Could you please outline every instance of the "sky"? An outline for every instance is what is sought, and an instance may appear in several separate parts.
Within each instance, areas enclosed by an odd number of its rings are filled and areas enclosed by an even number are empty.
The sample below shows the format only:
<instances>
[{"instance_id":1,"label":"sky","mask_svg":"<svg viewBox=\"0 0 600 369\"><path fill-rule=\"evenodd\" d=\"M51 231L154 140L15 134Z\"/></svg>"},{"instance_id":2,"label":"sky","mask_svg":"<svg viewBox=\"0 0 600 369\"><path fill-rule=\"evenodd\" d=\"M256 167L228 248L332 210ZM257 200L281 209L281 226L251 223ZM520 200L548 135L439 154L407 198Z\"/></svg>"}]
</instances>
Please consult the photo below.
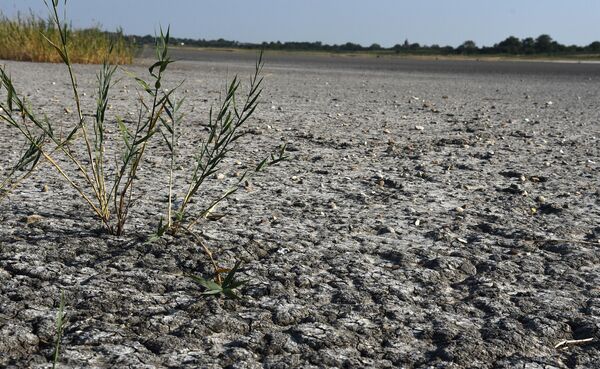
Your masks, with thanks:
<instances>
[{"instance_id":1,"label":"sky","mask_svg":"<svg viewBox=\"0 0 600 369\"><path fill-rule=\"evenodd\" d=\"M596 0L327 0L67 0L67 16L76 28L98 25L107 30L114 30L120 26L126 34L154 35L160 26L170 26L172 37L237 40L241 42L286 41L321 41L328 44L357 43L366 46L377 43L385 47L403 43L406 38L412 43L459 46L466 40L473 40L479 46L490 46L512 35L519 38L536 37L544 33L563 44L586 45L600 39L600 1ZM38 15L46 16L48 12L42 0L0 0L0 10L8 17L31 10Z\"/></svg>"}]
</instances>

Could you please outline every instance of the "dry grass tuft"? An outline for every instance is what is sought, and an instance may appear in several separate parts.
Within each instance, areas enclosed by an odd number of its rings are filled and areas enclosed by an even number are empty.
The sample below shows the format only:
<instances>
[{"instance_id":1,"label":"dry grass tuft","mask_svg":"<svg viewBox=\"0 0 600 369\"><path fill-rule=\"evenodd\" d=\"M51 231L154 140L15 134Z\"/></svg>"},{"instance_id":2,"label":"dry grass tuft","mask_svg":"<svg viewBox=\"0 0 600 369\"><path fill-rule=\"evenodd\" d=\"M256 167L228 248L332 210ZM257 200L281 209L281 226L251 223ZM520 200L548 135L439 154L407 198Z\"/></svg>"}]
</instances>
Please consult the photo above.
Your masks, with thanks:
<instances>
[{"instance_id":1,"label":"dry grass tuft","mask_svg":"<svg viewBox=\"0 0 600 369\"><path fill-rule=\"evenodd\" d=\"M14 20L0 13L0 59L27 61L59 63L64 61L47 39L56 44L60 44L60 32L52 20L45 20L33 14L26 16L18 15ZM100 64L107 60L112 64L129 64L133 61L134 47L123 35L121 29L113 33L104 32L97 27L86 29L74 29L70 26L66 26L67 41L70 54L70 62L86 64ZM112 45L112 51L109 56L108 52Z\"/></svg>"}]
</instances>

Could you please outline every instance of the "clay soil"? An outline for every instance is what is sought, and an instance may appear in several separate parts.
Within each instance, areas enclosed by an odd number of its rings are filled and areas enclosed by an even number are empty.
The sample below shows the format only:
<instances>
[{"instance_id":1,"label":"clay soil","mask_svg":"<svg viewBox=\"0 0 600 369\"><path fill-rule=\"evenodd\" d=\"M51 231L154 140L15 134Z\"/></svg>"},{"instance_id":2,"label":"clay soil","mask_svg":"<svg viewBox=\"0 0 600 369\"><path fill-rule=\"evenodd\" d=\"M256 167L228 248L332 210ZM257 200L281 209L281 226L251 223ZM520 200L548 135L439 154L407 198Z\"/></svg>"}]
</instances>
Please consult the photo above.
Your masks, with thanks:
<instances>
[{"instance_id":1,"label":"clay soil","mask_svg":"<svg viewBox=\"0 0 600 369\"><path fill-rule=\"evenodd\" d=\"M194 206L199 208L237 180L235 176L282 143L288 143L289 160L257 176L215 210L216 216L200 222L196 228L223 267L242 261L240 301L201 296L202 287L182 275L190 272L210 278L211 266L198 244L188 236L168 236L151 243L146 242L165 210L168 161L163 145L156 139L140 174L136 205L124 237L109 236L75 193L47 164L0 204L0 368L50 368L55 336L54 323L62 290L67 312L59 368L328 368L600 368L600 183L600 68L596 65L550 63L398 60L320 56L267 57L263 100L244 137L219 172L202 191ZM187 164L205 130L209 107L216 104L227 79L238 73L245 82L253 69L253 57L201 53L173 65L167 86L186 80L179 93L187 95L180 151L182 162L179 184L185 180ZM76 119L63 65L5 62L20 92L52 120L69 127ZM137 112L135 83L120 71L123 79L115 89L108 118L113 124L116 115L132 120ZM0 174L18 157L21 140L5 123L0 126ZM76 66L87 114L93 112L96 66ZM143 59L127 70L144 76L151 61ZM588 339L592 342L555 348L560 341Z\"/></svg>"}]
</instances>

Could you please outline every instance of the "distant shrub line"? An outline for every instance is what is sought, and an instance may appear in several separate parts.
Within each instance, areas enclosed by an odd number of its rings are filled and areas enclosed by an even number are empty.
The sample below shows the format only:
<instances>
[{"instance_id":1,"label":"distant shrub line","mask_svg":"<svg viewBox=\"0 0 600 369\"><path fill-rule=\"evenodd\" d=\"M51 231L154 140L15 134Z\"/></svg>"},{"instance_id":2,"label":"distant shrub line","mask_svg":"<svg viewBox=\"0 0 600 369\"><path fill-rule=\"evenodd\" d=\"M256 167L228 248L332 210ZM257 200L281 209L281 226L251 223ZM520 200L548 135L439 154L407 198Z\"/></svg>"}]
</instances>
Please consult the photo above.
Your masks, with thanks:
<instances>
[{"instance_id":1,"label":"distant shrub line","mask_svg":"<svg viewBox=\"0 0 600 369\"><path fill-rule=\"evenodd\" d=\"M563 45L552 39L549 35L544 34L534 39L530 37L522 39L512 36L490 47L486 46L478 47L474 41L466 41L459 46L422 45L418 43L410 43L407 39L403 43L386 48L376 43L369 46L363 46L359 44L349 42L342 44L329 45L319 41L313 42L280 42L246 43L221 39L215 40L180 38L171 38L171 44L176 45L216 48L229 48L302 51L349 52L386 52L400 54L464 55L496 55L500 54L513 55L566 55L589 54L600 54L600 41L596 41L586 46L568 45ZM146 45L153 44L154 36L147 35L145 36L126 36L135 45Z\"/></svg>"}]
</instances>

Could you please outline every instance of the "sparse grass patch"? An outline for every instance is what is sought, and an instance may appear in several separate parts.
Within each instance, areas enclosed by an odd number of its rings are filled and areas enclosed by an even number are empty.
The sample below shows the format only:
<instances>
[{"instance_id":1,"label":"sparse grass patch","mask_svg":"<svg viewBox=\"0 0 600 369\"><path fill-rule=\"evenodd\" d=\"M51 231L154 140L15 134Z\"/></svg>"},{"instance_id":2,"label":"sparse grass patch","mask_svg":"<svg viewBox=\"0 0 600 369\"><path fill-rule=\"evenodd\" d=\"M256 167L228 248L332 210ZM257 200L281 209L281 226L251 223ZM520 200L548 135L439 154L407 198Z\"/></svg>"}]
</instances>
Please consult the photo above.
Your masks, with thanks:
<instances>
[{"instance_id":1,"label":"sparse grass patch","mask_svg":"<svg viewBox=\"0 0 600 369\"><path fill-rule=\"evenodd\" d=\"M45 20L33 14L25 16L19 14L14 20L0 13L0 59L23 61L46 62L58 63L63 61L60 56L48 41L49 40L56 44L60 44L61 34L65 34L68 47L70 51L70 63L100 64L107 60L112 64L131 64L134 54L134 46L124 37L121 29L113 33L104 32L97 27L86 29L74 29L65 23L60 31L52 19ZM112 47L110 55L107 51Z\"/></svg>"},{"instance_id":2,"label":"sparse grass patch","mask_svg":"<svg viewBox=\"0 0 600 369\"><path fill-rule=\"evenodd\" d=\"M168 186L150 189L154 193L164 191L168 201L153 239L168 233L175 234L180 231L191 234L202 247L214 267L214 282L205 283L211 294L222 294L231 297L235 288L241 285L234 277L239 263L231 270L220 267L215 261L210 250L194 232L193 227L218 204L237 191L248 178L268 167L285 159L285 144L239 176L236 183L211 199L203 199L204 207L190 212L189 205L198 194L201 187L220 170L224 159L233 152L239 139L244 136L243 127L257 109L262 89L262 53L259 57L248 87L242 94L241 81L236 77L228 84L218 108L209 112L207 136L199 137L195 157L181 157L176 150L184 117L182 110L184 98L175 99L175 93L183 82L176 86L163 87L164 77L172 61L168 55L169 31L161 32L156 45L156 62L148 68L151 77L147 80L131 75L140 87L137 103L137 119L133 121L122 120L117 113L110 117L107 113L117 67L105 60L97 75L96 103L90 112L82 105L76 76L73 70L71 32L59 16L59 0L53 0L50 6L52 26L41 24L48 31L57 33L50 37L42 36L66 66L75 107L76 125L66 128L48 117L38 115L25 97L16 90L9 74L0 66L0 90L4 89L6 102L0 101L0 120L16 130L26 141L28 146L21 158L8 174L8 179L0 184L0 190L8 193L17 185L32 174L40 163L45 163L52 167L89 207L109 234L122 235L136 200L136 188L139 170L144 164L150 141L157 139L164 144L169 157ZM177 161L193 163L191 171L180 176L175 176L175 169L181 167ZM188 188L181 200L175 198L173 190L176 186ZM175 183L175 178L187 177L187 183ZM112 44L107 46L107 56L114 50ZM229 272L224 279L220 275Z\"/></svg>"}]
</instances>

